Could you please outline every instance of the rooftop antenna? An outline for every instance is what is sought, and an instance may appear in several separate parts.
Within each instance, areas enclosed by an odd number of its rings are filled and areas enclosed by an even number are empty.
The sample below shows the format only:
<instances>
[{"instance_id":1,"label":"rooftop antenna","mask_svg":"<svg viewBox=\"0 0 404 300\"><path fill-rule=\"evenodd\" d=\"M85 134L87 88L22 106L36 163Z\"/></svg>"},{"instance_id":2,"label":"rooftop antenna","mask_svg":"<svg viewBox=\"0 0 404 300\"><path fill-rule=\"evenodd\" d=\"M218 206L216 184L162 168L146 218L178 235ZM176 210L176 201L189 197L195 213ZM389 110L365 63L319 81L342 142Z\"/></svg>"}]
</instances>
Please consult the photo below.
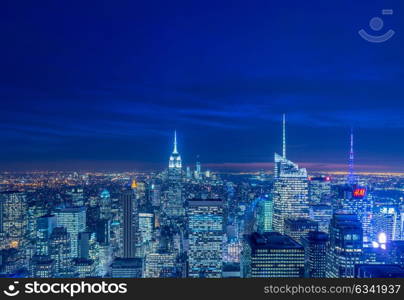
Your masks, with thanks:
<instances>
[{"instance_id":1,"label":"rooftop antenna","mask_svg":"<svg viewBox=\"0 0 404 300\"><path fill-rule=\"evenodd\" d=\"M349 162L349 167L348 182L350 185L354 185L355 184L354 165L354 137L353 130L351 127L350 139L350 143Z\"/></svg>"},{"instance_id":2,"label":"rooftop antenna","mask_svg":"<svg viewBox=\"0 0 404 300\"><path fill-rule=\"evenodd\" d=\"M174 136L174 148L173 153L176 154L178 153L177 148L177 136L176 131L175 129Z\"/></svg>"},{"instance_id":3,"label":"rooftop antenna","mask_svg":"<svg viewBox=\"0 0 404 300\"><path fill-rule=\"evenodd\" d=\"M285 114L283 114L283 137L282 150L282 154L283 158L287 159L286 158L286 125Z\"/></svg>"}]
</instances>

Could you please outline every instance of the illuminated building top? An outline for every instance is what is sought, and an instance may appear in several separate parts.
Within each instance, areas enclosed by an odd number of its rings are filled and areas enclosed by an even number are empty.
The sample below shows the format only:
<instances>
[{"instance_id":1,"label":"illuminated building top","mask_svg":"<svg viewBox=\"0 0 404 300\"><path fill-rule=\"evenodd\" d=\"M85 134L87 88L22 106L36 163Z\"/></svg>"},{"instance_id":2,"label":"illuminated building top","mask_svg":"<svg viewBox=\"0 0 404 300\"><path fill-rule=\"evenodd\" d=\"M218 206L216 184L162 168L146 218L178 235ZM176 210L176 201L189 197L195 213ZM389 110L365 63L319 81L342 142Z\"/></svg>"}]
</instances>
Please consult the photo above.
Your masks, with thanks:
<instances>
[{"instance_id":1,"label":"illuminated building top","mask_svg":"<svg viewBox=\"0 0 404 300\"><path fill-rule=\"evenodd\" d=\"M178 153L177 144L177 139L176 130L174 133L174 148L169 160L169 168L181 169L182 167L182 163L180 154Z\"/></svg>"}]
</instances>

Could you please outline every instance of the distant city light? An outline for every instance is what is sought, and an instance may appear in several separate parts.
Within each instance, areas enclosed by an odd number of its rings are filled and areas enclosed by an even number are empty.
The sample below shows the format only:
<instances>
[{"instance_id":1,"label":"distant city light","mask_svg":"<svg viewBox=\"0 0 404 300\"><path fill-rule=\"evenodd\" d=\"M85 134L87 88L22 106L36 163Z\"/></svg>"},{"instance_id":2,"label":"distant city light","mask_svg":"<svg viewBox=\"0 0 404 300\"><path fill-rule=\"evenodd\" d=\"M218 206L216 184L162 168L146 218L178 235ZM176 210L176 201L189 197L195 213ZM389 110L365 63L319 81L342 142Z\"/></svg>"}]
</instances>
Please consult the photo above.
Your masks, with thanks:
<instances>
[{"instance_id":1,"label":"distant city light","mask_svg":"<svg viewBox=\"0 0 404 300\"><path fill-rule=\"evenodd\" d=\"M382 233L379 233L378 238L378 242L381 244L386 244L387 240L387 237L385 233L384 232L380 232Z\"/></svg>"},{"instance_id":2,"label":"distant city light","mask_svg":"<svg viewBox=\"0 0 404 300\"><path fill-rule=\"evenodd\" d=\"M353 197L356 198L363 198L365 196L366 190L365 188L355 188L353 191Z\"/></svg>"}]
</instances>

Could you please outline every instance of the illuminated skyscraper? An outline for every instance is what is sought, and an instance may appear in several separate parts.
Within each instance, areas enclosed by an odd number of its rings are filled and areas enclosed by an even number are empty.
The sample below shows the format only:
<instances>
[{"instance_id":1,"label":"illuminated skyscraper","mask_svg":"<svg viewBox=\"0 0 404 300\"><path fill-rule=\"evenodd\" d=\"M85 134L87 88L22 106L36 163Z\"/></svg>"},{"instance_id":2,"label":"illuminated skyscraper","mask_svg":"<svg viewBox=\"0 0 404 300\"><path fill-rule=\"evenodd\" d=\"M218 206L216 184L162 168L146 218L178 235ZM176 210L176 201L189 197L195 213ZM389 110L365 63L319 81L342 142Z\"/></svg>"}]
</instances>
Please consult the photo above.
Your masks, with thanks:
<instances>
[{"instance_id":1,"label":"illuminated skyscraper","mask_svg":"<svg viewBox=\"0 0 404 300\"><path fill-rule=\"evenodd\" d=\"M223 259L222 261L224 235L223 222L223 201L219 199L210 199L204 200L194 199L188 201L187 213L188 223L189 246L188 255L188 276L196 278L221 278L222 270Z\"/></svg>"},{"instance_id":2,"label":"illuminated skyscraper","mask_svg":"<svg viewBox=\"0 0 404 300\"><path fill-rule=\"evenodd\" d=\"M72 206L79 207L83 206L85 205L84 200L84 192L83 188L79 187L74 187L67 193L69 194L71 198L71 202Z\"/></svg>"},{"instance_id":3,"label":"illuminated skyscraper","mask_svg":"<svg viewBox=\"0 0 404 300\"><path fill-rule=\"evenodd\" d=\"M110 220L111 218L111 207L112 203L111 199L110 194L107 190L103 190L100 195L100 219L106 220Z\"/></svg>"},{"instance_id":4,"label":"illuminated skyscraper","mask_svg":"<svg viewBox=\"0 0 404 300\"><path fill-rule=\"evenodd\" d=\"M162 252L160 253L151 253L146 255L145 260L145 270L144 275L143 273L144 278L154 278L169 277L167 276L170 272L172 276L175 272L176 262L176 253L166 253Z\"/></svg>"},{"instance_id":5,"label":"illuminated skyscraper","mask_svg":"<svg viewBox=\"0 0 404 300\"><path fill-rule=\"evenodd\" d=\"M74 258L78 257L79 252L78 247L78 237L79 233L86 231L86 207L73 207L69 208L58 209L55 213L58 227L65 227L70 236L71 244L71 257Z\"/></svg>"},{"instance_id":6,"label":"illuminated skyscraper","mask_svg":"<svg viewBox=\"0 0 404 300\"><path fill-rule=\"evenodd\" d=\"M123 258L132 258L136 257L136 247L138 235L138 207L133 189L128 189L123 192L121 196L122 208L122 229L123 237L122 235L123 253Z\"/></svg>"},{"instance_id":7,"label":"illuminated skyscraper","mask_svg":"<svg viewBox=\"0 0 404 300\"><path fill-rule=\"evenodd\" d=\"M169 168L172 169L176 169L178 170L182 168L182 162L181 157L178 151L177 142L177 135L175 130L174 135L174 146L173 151L170 157L169 162Z\"/></svg>"},{"instance_id":8,"label":"illuminated skyscraper","mask_svg":"<svg viewBox=\"0 0 404 300\"><path fill-rule=\"evenodd\" d=\"M299 244L289 237L276 232L268 232L263 234L255 233L246 236L243 244L242 263L242 276L255 278L284 277L292 278L293 277L303 277L304 273L304 251L303 246Z\"/></svg>"},{"instance_id":9,"label":"illuminated skyscraper","mask_svg":"<svg viewBox=\"0 0 404 300\"><path fill-rule=\"evenodd\" d=\"M400 216L398 207L395 205L377 205L374 209L374 211L371 222L373 234L372 235L372 241L377 241L379 236L381 233L385 234L387 242L400 239Z\"/></svg>"},{"instance_id":10,"label":"illuminated skyscraper","mask_svg":"<svg viewBox=\"0 0 404 300\"><path fill-rule=\"evenodd\" d=\"M56 227L53 231L50 237L49 244L49 254L54 262L55 268L55 273L57 277L72 277L71 270L72 272L71 261L72 261L71 256L71 244L70 235L64 227Z\"/></svg>"},{"instance_id":11,"label":"illuminated skyscraper","mask_svg":"<svg viewBox=\"0 0 404 300\"><path fill-rule=\"evenodd\" d=\"M343 212L338 212L334 214L330 224L330 241L327 253L327 267L326 276L332 278L353 278L355 274L355 265L360 263L363 250L363 231L357 215Z\"/></svg>"},{"instance_id":12,"label":"illuminated skyscraper","mask_svg":"<svg viewBox=\"0 0 404 300\"><path fill-rule=\"evenodd\" d=\"M305 257L305 277L314 278L325 278L326 272L326 265L327 261L326 258L327 250L328 234L321 232L317 231L309 232L307 237L302 238L302 243L304 247Z\"/></svg>"},{"instance_id":13,"label":"illuminated skyscraper","mask_svg":"<svg viewBox=\"0 0 404 300\"><path fill-rule=\"evenodd\" d=\"M201 172L202 172L201 169L201 164L199 160L199 156L198 154L196 164L196 168L194 174L195 179L199 180L199 178L200 180L202 175Z\"/></svg>"},{"instance_id":14,"label":"illuminated skyscraper","mask_svg":"<svg viewBox=\"0 0 404 300\"><path fill-rule=\"evenodd\" d=\"M259 209L258 231L261 233L265 232L269 232L273 230L272 223L273 225L273 202L271 197L261 197L261 200L259 206L260 211Z\"/></svg>"},{"instance_id":15,"label":"illuminated skyscraper","mask_svg":"<svg viewBox=\"0 0 404 300\"><path fill-rule=\"evenodd\" d=\"M51 235L53 230L56 226L56 216L52 215L47 215L41 217L37 219L37 229L36 250L36 254L39 255L44 255L42 256L48 255L48 247L49 239Z\"/></svg>"},{"instance_id":16,"label":"illuminated skyscraper","mask_svg":"<svg viewBox=\"0 0 404 300\"><path fill-rule=\"evenodd\" d=\"M154 221L154 215L151 213L139 213L139 227L140 243L144 244L150 242L152 238L153 229Z\"/></svg>"},{"instance_id":17,"label":"illuminated skyscraper","mask_svg":"<svg viewBox=\"0 0 404 300\"><path fill-rule=\"evenodd\" d=\"M8 191L4 192L0 192L0 241L1 239L0 249L9 248L19 248L24 246L24 244L27 226L27 206L26 197L23 192L13 191Z\"/></svg>"},{"instance_id":18,"label":"illuminated skyscraper","mask_svg":"<svg viewBox=\"0 0 404 300\"><path fill-rule=\"evenodd\" d=\"M308 218L309 214L308 199L308 180L306 168L300 169L298 165L286 159L286 151L285 114L283 117L283 157L275 153L274 185L273 190L273 229L278 232L284 233L284 218Z\"/></svg>"},{"instance_id":19,"label":"illuminated skyscraper","mask_svg":"<svg viewBox=\"0 0 404 300\"><path fill-rule=\"evenodd\" d=\"M175 131L174 136L174 148L169 160L168 176L167 181L168 185L168 189L166 203L164 213L170 218L180 217L184 215L184 210L182 196L182 164L181 157L178 151L177 146L177 136Z\"/></svg>"}]
</instances>

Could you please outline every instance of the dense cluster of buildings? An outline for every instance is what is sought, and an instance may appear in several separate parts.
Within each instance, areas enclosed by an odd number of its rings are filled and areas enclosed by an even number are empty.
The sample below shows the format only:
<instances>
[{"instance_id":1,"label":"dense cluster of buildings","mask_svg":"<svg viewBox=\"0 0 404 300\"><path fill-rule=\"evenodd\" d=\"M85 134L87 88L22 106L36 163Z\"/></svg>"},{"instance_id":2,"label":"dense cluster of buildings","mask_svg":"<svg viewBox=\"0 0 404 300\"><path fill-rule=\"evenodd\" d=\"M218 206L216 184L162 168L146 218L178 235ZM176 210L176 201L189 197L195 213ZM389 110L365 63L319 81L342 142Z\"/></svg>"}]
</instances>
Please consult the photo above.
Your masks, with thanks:
<instances>
[{"instance_id":1,"label":"dense cluster of buildings","mask_svg":"<svg viewBox=\"0 0 404 300\"><path fill-rule=\"evenodd\" d=\"M286 157L285 118L283 124L283 155L275 154L273 175L263 172L256 174L216 174L203 170L198 160L193 171L190 166L184 168L174 135L174 146L167 169L159 173L139 174L135 176L100 174L93 175L73 173L61 178L33 183L21 180L17 184L8 179L0 178L0 277L37 277L41 278L92 277L141 278L173 277L177 278L272 277L352 278L357 277L404 277L404 178L363 176L359 178L353 174L353 148L350 154L351 171L347 177L318 175L313 176Z\"/></svg>"}]
</instances>

